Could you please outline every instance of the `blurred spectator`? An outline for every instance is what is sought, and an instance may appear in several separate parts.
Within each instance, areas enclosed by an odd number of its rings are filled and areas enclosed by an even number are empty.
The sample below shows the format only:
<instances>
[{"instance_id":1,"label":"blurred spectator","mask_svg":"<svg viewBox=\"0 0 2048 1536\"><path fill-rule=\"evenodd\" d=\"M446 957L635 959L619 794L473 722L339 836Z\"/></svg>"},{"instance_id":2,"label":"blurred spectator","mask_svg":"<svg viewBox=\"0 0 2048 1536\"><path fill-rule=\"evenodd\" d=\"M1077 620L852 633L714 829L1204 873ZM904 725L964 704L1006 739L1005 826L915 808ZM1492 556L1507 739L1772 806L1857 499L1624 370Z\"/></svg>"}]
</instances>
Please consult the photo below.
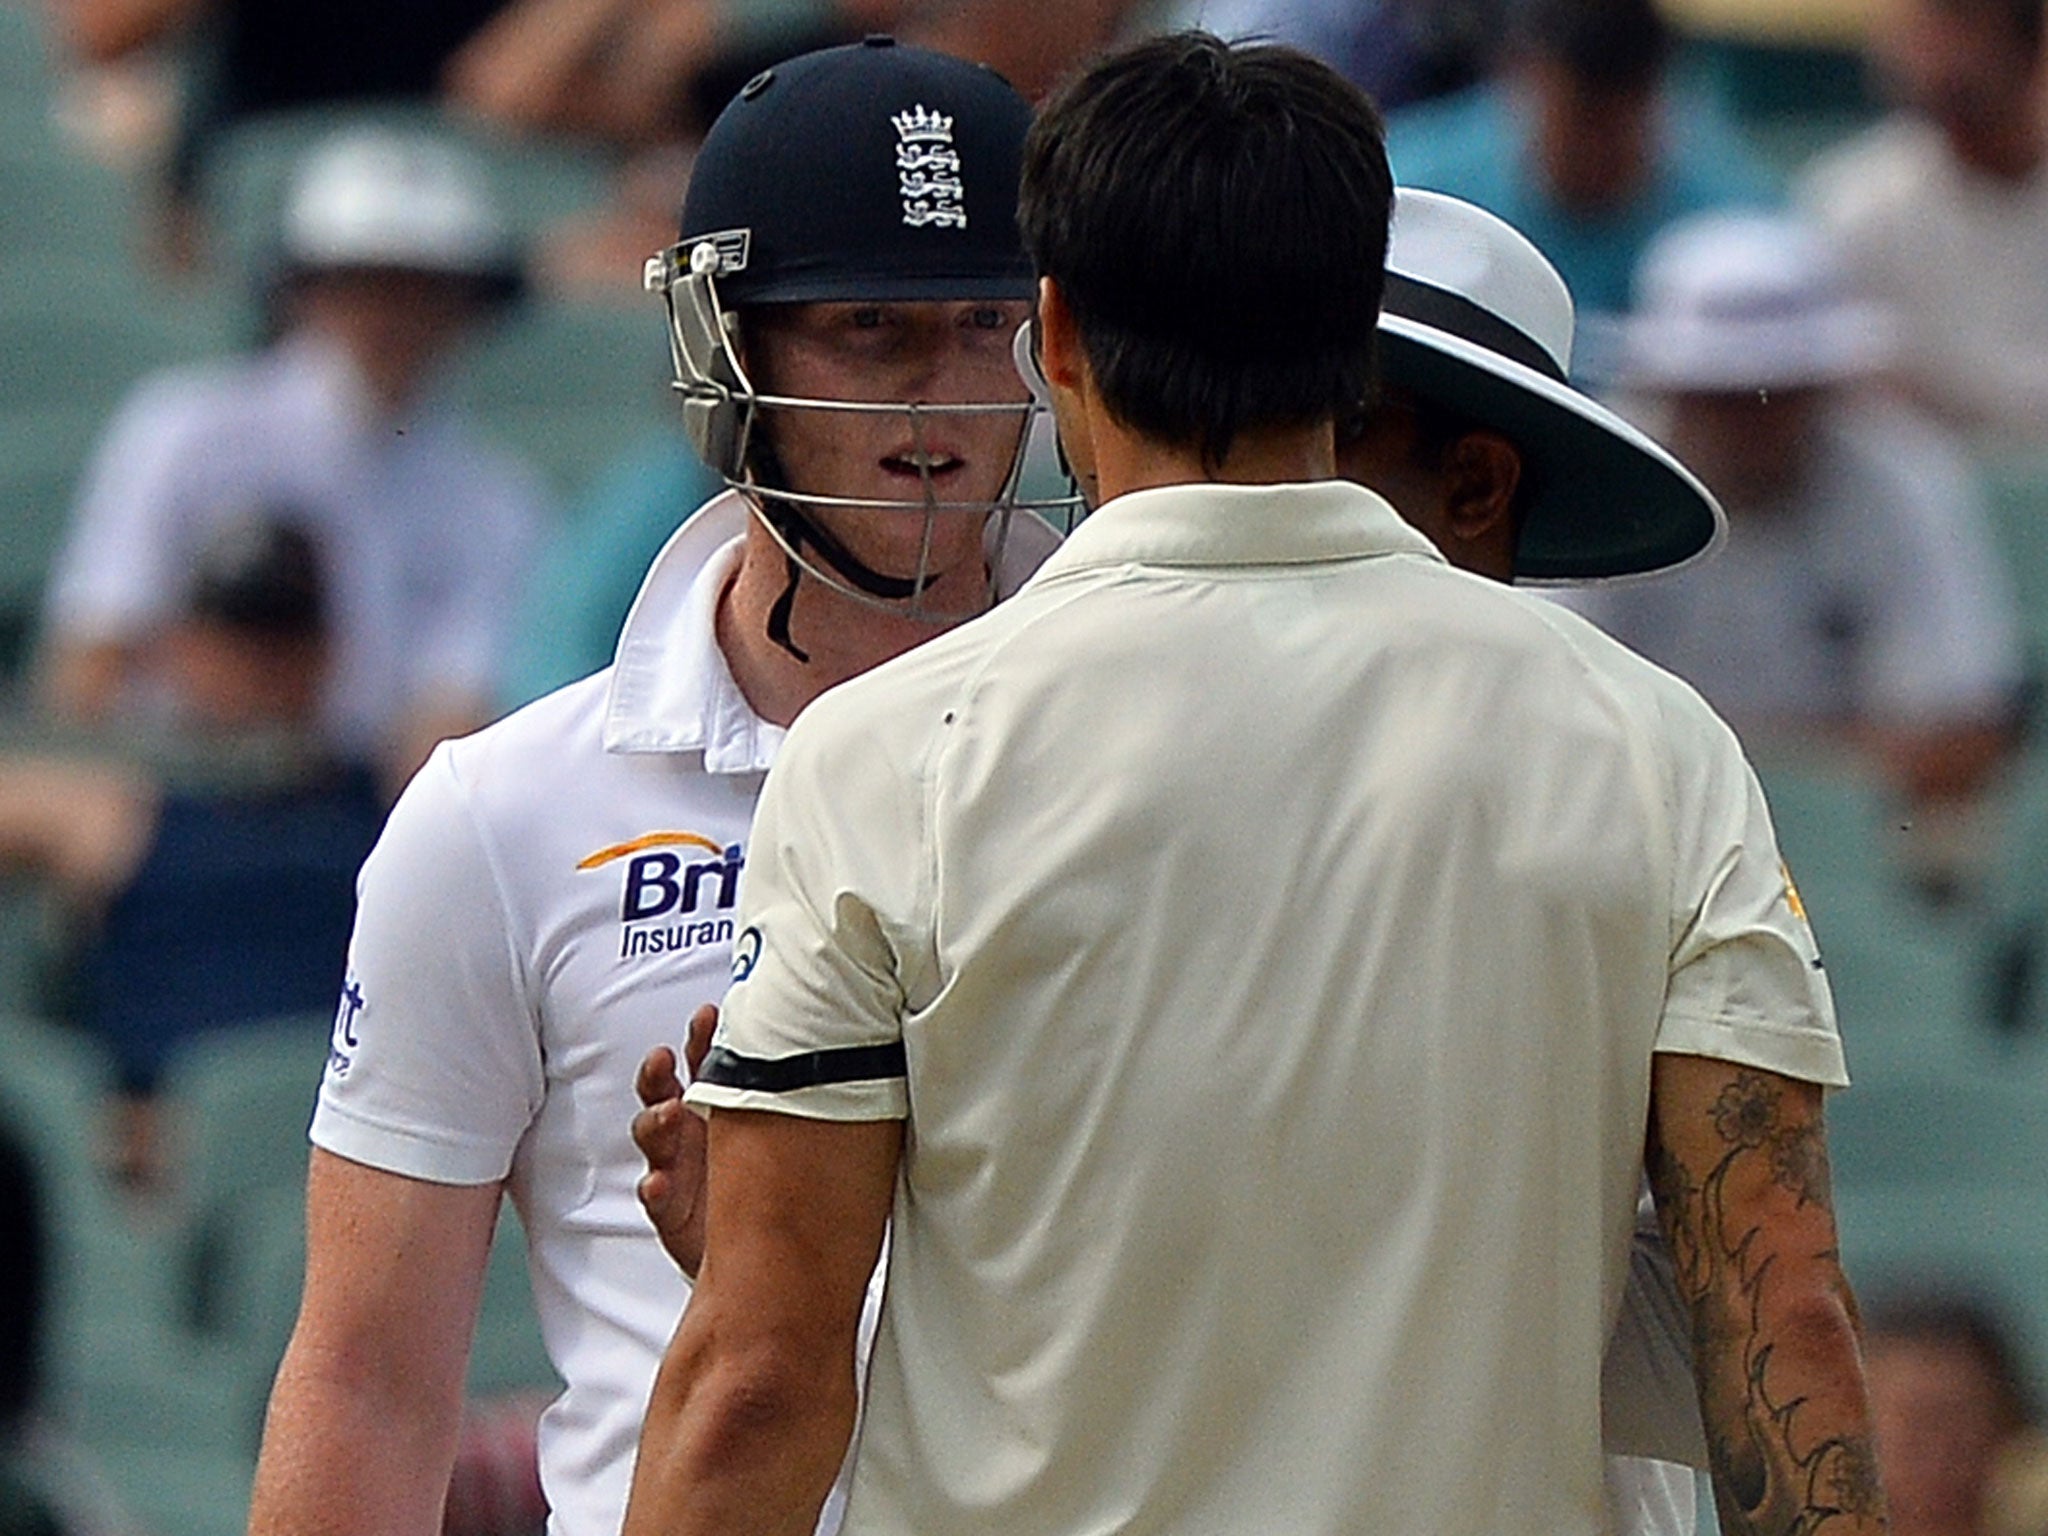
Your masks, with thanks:
<instances>
[{"instance_id":1,"label":"blurred spectator","mask_svg":"<svg viewBox=\"0 0 2048 1536\"><path fill-rule=\"evenodd\" d=\"M1865 1312L1865 1368L1894 1536L2039 1536L2048 1524L2038 1489L2048 1444L2044 1444L2037 1407L2009 1325L1996 1309L1960 1291L1936 1289L1875 1299Z\"/></svg>"},{"instance_id":2,"label":"blurred spectator","mask_svg":"<svg viewBox=\"0 0 2048 1536\"><path fill-rule=\"evenodd\" d=\"M675 187L685 182L696 139L732 97L760 72L799 53L889 31L903 41L988 65L1030 99L1037 100L1079 63L1116 40L1144 11L1143 0L961 0L957 3L918 4L905 0L759 0L752 6L722 9L701 53L631 47L642 60L666 58L668 74L660 81L666 96L658 107L650 97L637 108L639 131L657 134L621 163L604 204L561 221L542 236L536 274L550 292L578 298L639 296L643 259L674 239ZM646 8L697 15L711 0L586 0L590 4L611 5L630 19Z\"/></svg>"},{"instance_id":3,"label":"blurred spectator","mask_svg":"<svg viewBox=\"0 0 2048 1536\"><path fill-rule=\"evenodd\" d=\"M1166 19L1173 26L1198 26L1229 39L1260 37L1298 47L1326 61L1370 94L1385 112L1469 86L1478 79L1498 37L1503 0L1182 0L1168 8Z\"/></svg>"},{"instance_id":4,"label":"blurred spectator","mask_svg":"<svg viewBox=\"0 0 2048 1536\"><path fill-rule=\"evenodd\" d=\"M752 18L749 25L720 30L703 57L671 59L674 77L662 82L668 96L647 114L625 156L612 171L604 200L554 223L537 241L532 271L537 285L554 296L644 302L641 275L647 255L673 239L678 187L686 185L697 141L719 112L756 74L797 53L857 40L862 34L859 11L892 11L897 0L841 0L838 5L791 0L786 16L779 4L729 15L729 19Z\"/></svg>"},{"instance_id":5,"label":"blurred spectator","mask_svg":"<svg viewBox=\"0 0 2048 1536\"><path fill-rule=\"evenodd\" d=\"M1883 317L1846 296L1830 253L1815 233L1782 217L1721 213L1673 227L1649 251L1626 336L1625 379L1642 392L1641 422L1715 490L1730 515L1729 541L1717 558L1657 580L1575 594L1572 603L1642 653L1691 681L1748 739L1825 736L1875 754L1900 790L1923 807L1972 796L2010 747L2020 672L2015 616L1966 461L1932 424L1858 391L1886 354Z\"/></svg>"},{"instance_id":6,"label":"blurred spectator","mask_svg":"<svg viewBox=\"0 0 2048 1536\"><path fill-rule=\"evenodd\" d=\"M174 53L181 61L172 136L157 155L167 170L167 252L180 261L191 259L202 239L194 196L218 135L253 117L317 106L431 101L440 93L443 70L507 0L304 0L285 6L266 0L44 0L60 44L89 72L130 70L152 58Z\"/></svg>"},{"instance_id":7,"label":"blurred spectator","mask_svg":"<svg viewBox=\"0 0 2048 1536\"><path fill-rule=\"evenodd\" d=\"M1142 0L969 0L958 4L904 4L894 29L902 40L984 64L996 70L1030 101L1038 102L1066 76L1122 36Z\"/></svg>"},{"instance_id":8,"label":"blurred spectator","mask_svg":"<svg viewBox=\"0 0 2048 1536\"><path fill-rule=\"evenodd\" d=\"M381 827L383 804L373 772L333 757L318 741L317 711L328 660L324 586L315 544L304 529L269 517L216 524L201 551L178 617L167 627L158 653L182 738L204 772L179 785L136 763L25 757L0 760L0 860L45 876L86 933L73 962L78 1020L112 1052L120 1094L111 1162L128 1179L146 1186L158 1173L151 1095L164 1062L186 1038L209 1029L328 1009L338 988L352 920L354 876Z\"/></svg>"},{"instance_id":9,"label":"blurred spectator","mask_svg":"<svg viewBox=\"0 0 2048 1536\"><path fill-rule=\"evenodd\" d=\"M487 720L509 612L523 579L540 512L538 485L522 465L482 445L460 419L431 401L439 365L512 290L517 272L477 170L453 146L425 137L357 131L316 146L299 174L286 211L276 298L282 339L258 355L169 371L143 382L119 413L98 450L47 595L41 693L62 715L94 722L149 710L151 662L195 551L216 519L261 502L289 503L312 518L331 561L335 658L321 706L335 749L377 762L399 783L438 740Z\"/></svg>"},{"instance_id":10,"label":"blurred spectator","mask_svg":"<svg viewBox=\"0 0 2048 1536\"><path fill-rule=\"evenodd\" d=\"M207 116L215 121L310 105L427 97L436 91L446 62L503 6L506 0L304 0L287 7L256 0L45 0L61 43L89 62L110 61L171 40L197 40L209 56Z\"/></svg>"},{"instance_id":11,"label":"blurred spectator","mask_svg":"<svg viewBox=\"0 0 2048 1536\"><path fill-rule=\"evenodd\" d=\"M1469 90L1396 113L1389 120L1389 151L1398 180L1405 185L1448 192L1480 204L1525 232L1563 274L1582 316L1580 376L1598 381L1612 328L1602 320L1627 309L1633 273L1645 248L1660 229L1683 216L1730 205L1767 203L1774 194L1769 178L1712 99L1674 85L1669 76L1675 40L1652 0L1512 0L1505 51L1497 78Z\"/></svg>"},{"instance_id":12,"label":"blurred spectator","mask_svg":"<svg viewBox=\"0 0 2048 1536\"><path fill-rule=\"evenodd\" d=\"M484 117L514 128L595 135L620 144L643 143L673 132L679 82L686 81L711 55L745 9L711 0L514 0L449 63L447 81L451 102Z\"/></svg>"},{"instance_id":13,"label":"blurred spectator","mask_svg":"<svg viewBox=\"0 0 2048 1536\"><path fill-rule=\"evenodd\" d=\"M595 134L612 142L634 146L703 130L732 93L758 70L794 53L891 30L905 40L991 65L1030 99L1044 94L1070 67L1114 38L1135 0L970 0L933 4L904 0L756 0L744 5L716 0L515 0L454 59L448 75L453 101L498 121L521 127ZM718 82L709 92L696 89L704 78Z\"/></svg>"},{"instance_id":14,"label":"blurred spectator","mask_svg":"<svg viewBox=\"0 0 2048 1536\"><path fill-rule=\"evenodd\" d=\"M1805 176L1801 193L1817 216L1836 234L1854 278L1901 316L1903 382L1922 400L1975 433L2048 447L2048 62L2044 62L2043 0L1885 0L1872 35L1873 63L1902 111L1821 158Z\"/></svg>"}]
</instances>

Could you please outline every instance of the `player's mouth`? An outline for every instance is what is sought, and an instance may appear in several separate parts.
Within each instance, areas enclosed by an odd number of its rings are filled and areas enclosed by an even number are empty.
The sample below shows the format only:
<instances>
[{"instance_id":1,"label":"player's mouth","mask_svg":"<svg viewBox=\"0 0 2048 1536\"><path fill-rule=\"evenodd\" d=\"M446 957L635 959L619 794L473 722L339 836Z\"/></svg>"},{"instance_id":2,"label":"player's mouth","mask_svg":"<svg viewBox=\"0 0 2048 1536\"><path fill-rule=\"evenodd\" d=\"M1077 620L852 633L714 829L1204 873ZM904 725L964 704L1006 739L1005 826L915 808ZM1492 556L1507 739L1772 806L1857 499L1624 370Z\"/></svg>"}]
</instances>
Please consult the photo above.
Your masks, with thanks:
<instances>
[{"instance_id":1,"label":"player's mouth","mask_svg":"<svg viewBox=\"0 0 2048 1536\"><path fill-rule=\"evenodd\" d=\"M923 480L927 478L938 480L955 474L967 465L964 459L946 450L928 450L904 449L884 456L879 462L882 468L893 476Z\"/></svg>"}]
</instances>

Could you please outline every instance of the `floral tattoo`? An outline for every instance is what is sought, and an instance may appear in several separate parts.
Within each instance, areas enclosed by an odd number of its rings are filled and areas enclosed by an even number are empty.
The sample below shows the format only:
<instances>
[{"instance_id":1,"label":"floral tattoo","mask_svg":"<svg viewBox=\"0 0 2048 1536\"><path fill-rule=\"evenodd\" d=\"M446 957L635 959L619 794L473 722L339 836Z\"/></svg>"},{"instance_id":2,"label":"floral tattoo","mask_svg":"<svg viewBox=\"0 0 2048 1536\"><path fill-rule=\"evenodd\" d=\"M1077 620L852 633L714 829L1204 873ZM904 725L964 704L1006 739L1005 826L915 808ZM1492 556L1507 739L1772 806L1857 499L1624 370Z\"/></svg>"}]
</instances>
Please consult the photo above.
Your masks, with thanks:
<instances>
[{"instance_id":1,"label":"floral tattoo","mask_svg":"<svg viewBox=\"0 0 2048 1536\"><path fill-rule=\"evenodd\" d=\"M1749 1169L1761 1157L1773 1184L1793 1195L1799 1206L1829 1207L1829 1168L1821 1123L1788 1110L1782 1089L1763 1074L1741 1070L1719 1095L1709 1112L1724 1153L1702 1177L1652 1134L1648 1167L1660 1208L1666 1212L1679 1284L1694 1313L1695 1350L1702 1360L1739 1350L1740 1370L1703 1376L1702 1407L1712 1453L1716 1494L1725 1536L1815 1536L1835 1523L1882 1519L1884 1508L1873 1445L1867 1435L1828 1435L1809 1445L1799 1432L1805 1397L1780 1398L1766 1383L1775 1345L1763 1326L1763 1300L1777 1262L1761 1225L1738 1232L1730 1229L1726 1187L1732 1170Z\"/></svg>"}]
</instances>

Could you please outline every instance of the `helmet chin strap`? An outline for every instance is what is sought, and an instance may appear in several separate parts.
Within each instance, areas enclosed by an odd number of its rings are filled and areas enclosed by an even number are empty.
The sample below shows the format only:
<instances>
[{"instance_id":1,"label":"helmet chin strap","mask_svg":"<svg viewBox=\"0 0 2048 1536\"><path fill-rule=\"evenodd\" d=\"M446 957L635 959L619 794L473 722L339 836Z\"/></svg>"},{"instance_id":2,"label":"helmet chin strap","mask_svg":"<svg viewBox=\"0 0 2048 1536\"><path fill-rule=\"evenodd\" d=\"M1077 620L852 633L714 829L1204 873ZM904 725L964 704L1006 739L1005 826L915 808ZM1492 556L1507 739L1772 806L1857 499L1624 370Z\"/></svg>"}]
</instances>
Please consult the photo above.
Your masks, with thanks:
<instances>
[{"instance_id":1,"label":"helmet chin strap","mask_svg":"<svg viewBox=\"0 0 2048 1536\"><path fill-rule=\"evenodd\" d=\"M795 643L789 629L793 606L804 570L797 556L806 543L816 550L819 557L849 584L874 597L899 602L913 598L939 578L943 572L905 578L879 572L858 558L836 535L818 523L796 503L773 495L773 490L788 483L772 444L757 440L754 452L754 480L761 512L783 542L787 582L768 614L767 633L772 642L803 664L811 657Z\"/></svg>"}]
</instances>

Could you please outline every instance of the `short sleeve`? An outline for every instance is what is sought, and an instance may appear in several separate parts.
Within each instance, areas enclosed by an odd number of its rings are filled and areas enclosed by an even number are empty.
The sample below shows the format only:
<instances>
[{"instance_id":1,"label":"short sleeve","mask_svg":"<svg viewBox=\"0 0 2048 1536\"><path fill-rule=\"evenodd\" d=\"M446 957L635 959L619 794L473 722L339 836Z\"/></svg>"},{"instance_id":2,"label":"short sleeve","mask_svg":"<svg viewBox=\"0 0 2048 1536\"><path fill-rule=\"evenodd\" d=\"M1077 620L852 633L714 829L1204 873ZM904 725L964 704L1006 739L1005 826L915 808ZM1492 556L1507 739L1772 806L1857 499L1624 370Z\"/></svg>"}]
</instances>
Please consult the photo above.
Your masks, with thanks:
<instances>
[{"instance_id":1,"label":"short sleeve","mask_svg":"<svg viewBox=\"0 0 2048 1536\"><path fill-rule=\"evenodd\" d=\"M1825 1086L1844 1087L1848 1081L1827 977L1797 889L1780 854L1763 792L1732 732L1687 689L1680 708L1666 712L1674 843L1673 940L1666 999L1654 1049L1728 1060Z\"/></svg>"},{"instance_id":2,"label":"short sleeve","mask_svg":"<svg viewBox=\"0 0 2048 1536\"><path fill-rule=\"evenodd\" d=\"M509 923L479 826L456 774L452 748L444 742L409 785L361 872L348 971L311 1132L315 1144L356 1162L437 1183L480 1184L502 1179L543 1097L544 1075L538 1032Z\"/></svg>"},{"instance_id":3,"label":"short sleeve","mask_svg":"<svg viewBox=\"0 0 2048 1536\"><path fill-rule=\"evenodd\" d=\"M171 393L173 380L144 385L119 410L88 465L70 527L52 568L44 619L57 634L83 640L126 640L162 621L183 581L181 535L182 465L192 437L190 419Z\"/></svg>"},{"instance_id":4,"label":"short sleeve","mask_svg":"<svg viewBox=\"0 0 2048 1536\"><path fill-rule=\"evenodd\" d=\"M904 1118L909 1110L902 1024L928 929L924 842L917 776L887 755L842 705L844 688L814 704L794 726L766 780L754 827L753 849L742 882L733 978L710 1054L686 1098L694 1106L770 1110L822 1119L857 1120Z\"/></svg>"}]
</instances>

